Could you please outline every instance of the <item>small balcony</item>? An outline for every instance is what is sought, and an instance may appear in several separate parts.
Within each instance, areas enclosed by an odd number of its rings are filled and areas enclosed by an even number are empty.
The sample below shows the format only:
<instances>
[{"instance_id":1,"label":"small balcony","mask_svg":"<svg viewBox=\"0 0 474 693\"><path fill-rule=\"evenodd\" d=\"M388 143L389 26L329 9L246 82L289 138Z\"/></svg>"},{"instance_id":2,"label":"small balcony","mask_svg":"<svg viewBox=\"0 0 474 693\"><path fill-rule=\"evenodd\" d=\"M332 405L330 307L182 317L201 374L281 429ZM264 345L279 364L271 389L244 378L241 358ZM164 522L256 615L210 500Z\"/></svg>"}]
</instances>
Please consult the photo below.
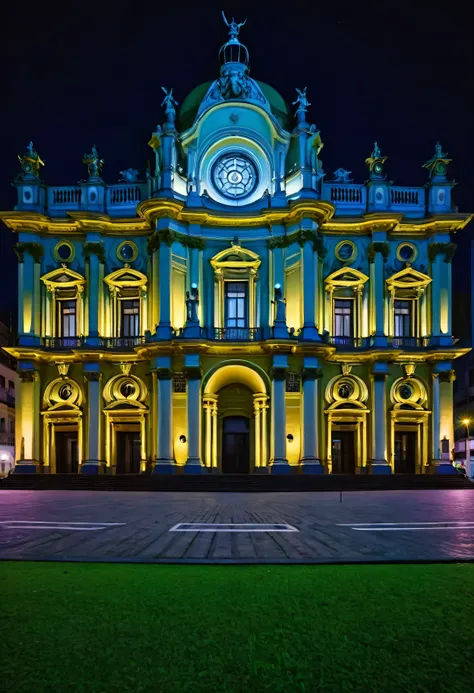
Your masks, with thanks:
<instances>
[{"instance_id":1,"label":"small balcony","mask_svg":"<svg viewBox=\"0 0 474 693\"><path fill-rule=\"evenodd\" d=\"M342 350L366 349L372 345L372 339L370 338L353 337L343 336L328 336L325 341L329 344L337 347Z\"/></svg>"},{"instance_id":2,"label":"small balcony","mask_svg":"<svg viewBox=\"0 0 474 693\"><path fill-rule=\"evenodd\" d=\"M53 337L47 337L42 339L42 343L43 347L50 349L64 350L81 347L84 342L84 337L63 337L59 338Z\"/></svg>"},{"instance_id":3,"label":"small balcony","mask_svg":"<svg viewBox=\"0 0 474 693\"><path fill-rule=\"evenodd\" d=\"M15 438L14 434L5 432L0 432L0 445L3 445L10 446L14 447L15 443Z\"/></svg>"},{"instance_id":4,"label":"small balcony","mask_svg":"<svg viewBox=\"0 0 474 693\"><path fill-rule=\"evenodd\" d=\"M262 339L262 332L261 328L233 327L220 328L214 327L209 330L208 338L218 341L258 341Z\"/></svg>"},{"instance_id":5,"label":"small balcony","mask_svg":"<svg viewBox=\"0 0 474 693\"><path fill-rule=\"evenodd\" d=\"M100 343L102 347L106 349L129 350L133 350L137 346L145 343L145 336L135 336L133 337L124 337L102 338L100 339Z\"/></svg>"}]
</instances>

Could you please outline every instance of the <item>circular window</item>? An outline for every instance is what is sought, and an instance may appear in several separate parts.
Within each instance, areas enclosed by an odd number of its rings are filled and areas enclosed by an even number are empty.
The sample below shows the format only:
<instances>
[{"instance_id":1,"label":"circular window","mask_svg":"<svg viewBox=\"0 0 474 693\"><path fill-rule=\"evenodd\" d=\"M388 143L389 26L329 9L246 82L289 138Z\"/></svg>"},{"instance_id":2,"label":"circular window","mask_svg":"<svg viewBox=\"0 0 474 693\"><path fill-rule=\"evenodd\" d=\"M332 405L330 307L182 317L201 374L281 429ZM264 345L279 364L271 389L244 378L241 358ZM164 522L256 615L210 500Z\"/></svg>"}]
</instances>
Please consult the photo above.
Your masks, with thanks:
<instances>
[{"instance_id":1,"label":"circular window","mask_svg":"<svg viewBox=\"0 0 474 693\"><path fill-rule=\"evenodd\" d=\"M63 400L68 400L71 396L73 391L71 386L68 382L59 388L58 393L59 397Z\"/></svg>"},{"instance_id":2,"label":"circular window","mask_svg":"<svg viewBox=\"0 0 474 693\"><path fill-rule=\"evenodd\" d=\"M338 243L335 249L336 258L343 262L350 262L356 259L357 253L357 247L353 242L349 241L343 241Z\"/></svg>"},{"instance_id":3,"label":"circular window","mask_svg":"<svg viewBox=\"0 0 474 693\"><path fill-rule=\"evenodd\" d=\"M126 382L120 387L120 391L122 395L124 398L128 398L132 396L135 392L136 389L134 384L130 382Z\"/></svg>"},{"instance_id":4,"label":"circular window","mask_svg":"<svg viewBox=\"0 0 474 693\"><path fill-rule=\"evenodd\" d=\"M338 390L338 394L342 399L346 399L349 398L353 391L353 389L350 385L349 383L345 382L339 386Z\"/></svg>"},{"instance_id":5,"label":"circular window","mask_svg":"<svg viewBox=\"0 0 474 693\"><path fill-rule=\"evenodd\" d=\"M61 241L55 246L54 251L54 255L56 260L60 262L71 262L74 258L74 246L70 243L65 241Z\"/></svg>"},{"instance_id":6,"label":"circular window","mask_svg":"<svg viewBox=\"0 0 474 693\"><path fill-rule=\"evenodd\" d=\"M413 393L413 389L412 388L409 384L405 383L400 386L399 391L399 395L401 399L408 400L412 397Z\"/></svg>"},{"instance_id":7,"label":"circular window","mask_svg":"<svg viewBox=\"0 0 474 693\"><path fill-rule=\"evenodd\" d=\"M237 199L245 197L251 194L257 186L258 180L257 170L252 160L248 157L241 153L235 154L230 153L222 156L218 159L214 166L212 176L214 184L219 192L226 197L233 199Z\"/></svg>"},{"instance_id":8,"label":"circular window","mask_svg":"<svg viewBox=\"0 0 474 693\"><path fill-rule=\"evenodd\" d=\"M397 251L397 259L403 262L412 262L416 259L417 253L417 249L413 244L409 243L403 243L398 246Z\"/></svg>"},{"instance_id":9,"label":"circular window","mask_svg":"<svg viewBox=\"0 0 474 693\"><path fill-rule=\"evenodd\" d=\"M128 241L124 241L118 246L117 251L117 255L119 259L123 261L128 263L133 261L137 258L138 254L138 249L134 242Z\"/></svg>"}]
</instances>

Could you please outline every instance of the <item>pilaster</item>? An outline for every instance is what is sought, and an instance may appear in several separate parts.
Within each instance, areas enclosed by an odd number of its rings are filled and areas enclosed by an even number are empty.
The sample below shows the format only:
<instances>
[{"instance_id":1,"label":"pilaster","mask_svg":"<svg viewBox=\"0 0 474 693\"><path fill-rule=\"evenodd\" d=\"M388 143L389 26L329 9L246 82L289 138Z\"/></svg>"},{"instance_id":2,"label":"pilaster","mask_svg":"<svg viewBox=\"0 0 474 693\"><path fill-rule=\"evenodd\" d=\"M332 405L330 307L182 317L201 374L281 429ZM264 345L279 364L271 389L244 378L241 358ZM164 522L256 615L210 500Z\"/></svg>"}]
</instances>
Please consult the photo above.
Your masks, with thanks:
<instances>
[{"instance_id":1,"label":"pilaster","mask_svg":"<svg viewBox=\"0 0 474 693\"><path fill-rule=\"evenodd\" d=\"M20 419L16 426L16 461L13 473L24 474L34 474L40 472L39 451L39 395L40 377L39 372L35 370L32 363L19 364L18 377L20 381L17 396L16 417Z\"/></svg>"},{"instance_id":2,"label":"pilaster","mask_svg":"<svg viewBox=\"0 0 474 693\"><path fill-rule=\"evenodd\" d=\"M101 374L98 364L90 363L84 364L84 379L87 386L87 458L81 466L81 473L87 475L97 475L105 473L105 461L101 459L101 445L102 423L101 398Z\"/></svg>"},{"instance_id":3,"label":"pilaster","mask_svg":"<svg viewBox=\"0 0 474 693\"><path fill-rule=\"evenodd\" d=\"M322 373L318 359L315 357L305 357L302 374L303 386L303 435L302 456L300 463L305 474L321 474L325 472L320 462L319 441L319 433L320 419L319 404L320 400L319 391L319 385Z\"/></svg>"},{"instance_id":4,"label":"pilaster","mask_svg":"<svg viewBox=\"0 0 474 693\"><path fill-rule=\"evenodd\" d=\"M156 375L156 380L157 388L154 394L155 400L155 410L157 413L157 427L156 431L157 437L156 447L157 451L157 457L154 468L152 473L171 474L175 471L175 463L173 449L173 441L172 437L173 425L172 384L171 357L165 356L153 359L152 368Z\"/></svg>"},{"instance_id":5,"label":"pilaster","mask_svg":"<svg viewBox=\"0 0 474 693\"><path fill-rule=\"evenodd\" d=\"M386 400L386 386L387 372L385 363L377 362L374 365L374 371L371 376L372 386L372 451L371 470L372 474L391 474L391 468L387 461L387 433Z\"/></svg>"},{"instance_id":6,"label":"pilaster","mask_svg":"<svg viewBox=\"0 0 474 693\"><path fill-rule=\"evenodd\" d=\"M199 354L185 354L185 374L187 381L187 415L188 449L188 457L184 469L184 474L199 474L205 471L201 461L200 443L201 423L201 379L202 375Z\"/></svg>"},{"instance_id":7,"label":"pilaster","mask_svg":"<svg viewBox=\"0 0 474 693\"><path fill-rule=\"evenodd\" d=\"M455 474L456 470L452 463L451 456L451 450L454 446L454 423L453 400L453 384L456 377L455 372L448 361L437 364L434 369L433 396L433 405L438 404L437 417L438 421L435 420L435 413L434 409L432 414L433 430L433 439L436 434L438 437L438 447L440 450L439 460L435 460L435 473L442 474ZM435 440L432 441L436 444Z\"/></svg>"},{"instance_id":8,"label":"pilaster","mask_svg":"<svg viewBox=\"0 0 474 693\"><path fill-rule=\"evenodd\" d=\"M286 386L286 382L285 378L288 367L287 356L279 354L273 356L273 365L270 376L272 380L271 427L271 440L272 450L270 464L270 472L273 474L287 474L291 471L286 454L286 401L285 396Z\"/></svg>"}]
</instances>

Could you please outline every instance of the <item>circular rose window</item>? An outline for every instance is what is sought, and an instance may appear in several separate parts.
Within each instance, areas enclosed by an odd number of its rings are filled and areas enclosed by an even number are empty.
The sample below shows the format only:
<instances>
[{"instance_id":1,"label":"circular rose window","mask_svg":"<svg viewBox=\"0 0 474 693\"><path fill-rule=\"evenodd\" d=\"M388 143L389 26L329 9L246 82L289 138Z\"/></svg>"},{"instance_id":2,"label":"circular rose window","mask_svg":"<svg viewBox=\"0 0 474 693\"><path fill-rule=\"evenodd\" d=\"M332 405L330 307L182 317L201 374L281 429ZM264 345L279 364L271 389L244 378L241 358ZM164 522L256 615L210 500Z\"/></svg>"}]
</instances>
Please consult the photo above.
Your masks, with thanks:
<instances>
[{"instance_id":1,"label":"circular rose window","mask_svg":"<svg viewBox=\"0 0 474 693\"><path fill-rule=\"evenodd\" d=\"M254 190L258 182L258 177L255 165L251 159L240 153L236 154L225 154L218 159L214 166L212 177L216 189L224 196L233 199L239 199L250 195Z\"/></svg>"}]
</instances>

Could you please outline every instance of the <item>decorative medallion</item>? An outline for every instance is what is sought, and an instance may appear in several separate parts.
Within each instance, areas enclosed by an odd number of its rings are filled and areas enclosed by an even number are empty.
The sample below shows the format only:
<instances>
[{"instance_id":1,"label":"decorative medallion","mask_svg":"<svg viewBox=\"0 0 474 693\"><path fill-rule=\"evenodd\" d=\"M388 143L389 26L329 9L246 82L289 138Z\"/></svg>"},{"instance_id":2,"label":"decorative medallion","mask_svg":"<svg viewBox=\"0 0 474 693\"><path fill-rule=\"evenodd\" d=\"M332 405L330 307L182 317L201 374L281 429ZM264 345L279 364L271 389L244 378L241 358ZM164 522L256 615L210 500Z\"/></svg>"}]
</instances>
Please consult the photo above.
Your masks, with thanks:
<instances>
[{"instance_id":1,"label":"decorative medallion","mask_svg":"<svg viewBox=\"0 0 474 693\"><path fill-rule=\"evenodd\" d=\"M67 241L61 241L57 243L53 251L54 258L59 262L64 263L69 263L73 261L75 254L75 250L73 244Z\"/></svg>"},{"instance_id":2,"label":"decorative medallion","mask_svg":"<svg viewBox=\"0 0 474 693\"><path fill-rule=\"evenodd\" d=\"M397 248L396 255L398 260L402 262L408 262L413 263L416 258L418 253L417 249L415 245L411 243L403 242Z\"/></svg>"},{"instance_id":3,"label":"decorative medallion","mask_svg":"<svg viewBox=\"0 0 474 693\"><path fill-rule=\"evenodd\" d=\"M235 199L239 199L250 195L256 187L258 182L258 175L255 165L251 159L242 153L233 154L229 153L220 157L214 165L212 175L213 182L218 192L228 198Z\"/></svg>"},{"instance_id":4,"label":"decorative medallion","mask_svg":"<svg viewBox=\"0 0 474 693\"><path fill-rule=\"evenodd\" d=\"M352 262L356 259L358 250L356 245L351 241L346 240L340 242L336 245L335 252L336 257L342 262L347 263Z\"/></svg>"},{"instance_id":5,"label":"decorative medallion","mask_svg":"<svg viewBox=\"0 0 474 693\"><path fill-rule=\"evenodd\" d=\"M130 241L124 241L119 244L117 251L117 256L122 262L129 263L134 261L138 256L138 247L134 242Z\"/></svg>"}]
</instances>

